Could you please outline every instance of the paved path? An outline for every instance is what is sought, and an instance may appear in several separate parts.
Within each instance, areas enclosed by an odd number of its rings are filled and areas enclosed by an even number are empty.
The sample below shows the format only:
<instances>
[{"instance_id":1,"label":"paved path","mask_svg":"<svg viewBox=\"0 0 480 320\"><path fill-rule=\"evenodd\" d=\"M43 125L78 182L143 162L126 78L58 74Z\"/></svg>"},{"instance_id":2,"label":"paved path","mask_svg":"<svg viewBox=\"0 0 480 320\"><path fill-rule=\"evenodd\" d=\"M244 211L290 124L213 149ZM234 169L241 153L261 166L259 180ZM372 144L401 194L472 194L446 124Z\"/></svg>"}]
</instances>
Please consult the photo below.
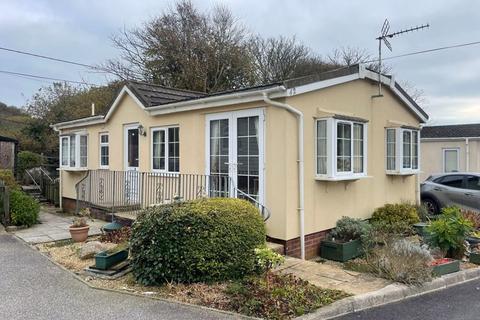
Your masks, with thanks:
<instances>
[{"instance_id":1,"label":"paved path","mask_svg":"<svg viewBox=\"0 0 480 320\"><path fill-rule=\"evenodd\" d=\"M34 244L35 243L41 243L62 240L71 238L71 236L68 229L72 222L72 217L68 216L62 216L50 213L50 211L56 209L52 207L42 207L39 216L40 224L37 224L27 229L15 231L14 234L22 239L26 242ZM100 234L100 228L107 223L98 219L93 221L89 221L90 228L89 233L90 236Z\"/></svg>"},{"instance_id":2,"label":"paved path","mask_svg":"<svg viewBox=\"0 0 480 320\"><path fill-rule=\"evenodd\" d=\"M447 289L424 295L412 298L399 302L367 310L354 313L343 317L335 318L335 320L476 320L480 319L480 304L478 303L480 296L480 279L451 287Z\"/></svg>"},{"instance_id":3,"label":"paved path","mask_svg":"<svg viewBox=\"0 0 480 320\"><path fill-rule=\"evenodd\" d=\"M381 289L391 283L389 281L366 274L344 269L341 264L331 261L327 261L322 263L311 261L298 259L286 256L285 263L275 270L285 273L291 273L303 279L307 280L311 283L320 287L334 289L338 289L356 295L374 291Z\"/></svg>"},{"instance_id":4,"label":"paved path","mask_svg":"<svg viewBox=\"0 0 480 320\"><path fill-rule=\"evenodd\" d=\"M235 318L223 313L143 298L92 289L75 279L67 272L59 268L37 252L23 243L12 235L0 231L0 319L17 320L43 320L60 319L65 320L92 319L101 320L124 319L160 320L167 319L224 319Z\"/></svg>"}]
</instances>

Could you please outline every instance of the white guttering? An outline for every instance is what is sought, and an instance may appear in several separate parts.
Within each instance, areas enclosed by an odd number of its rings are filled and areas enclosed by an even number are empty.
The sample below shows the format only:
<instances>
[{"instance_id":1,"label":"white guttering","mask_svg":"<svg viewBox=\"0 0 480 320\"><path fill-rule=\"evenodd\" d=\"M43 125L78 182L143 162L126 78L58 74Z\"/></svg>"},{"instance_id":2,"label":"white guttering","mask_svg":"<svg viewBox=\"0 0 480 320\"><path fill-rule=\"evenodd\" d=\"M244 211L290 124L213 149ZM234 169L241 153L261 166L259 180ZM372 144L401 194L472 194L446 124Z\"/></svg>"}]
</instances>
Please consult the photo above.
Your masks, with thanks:
<instances>
[{"instance_id":1,"label":"white guttering","mask_svg":"<svg viewBox=\"0 0 480 320\"><path fill-rule=\"evenodd\" d=\"M304 117L302 112L287 104L282 103L269 99L268 94L264 92L263 95L263 101L268 104L272 106L281 108L286 110L291 113L295 114L298 120L298 173L299 203L298 212L299 210L300 237L301 259L305 259L305 241L304 218Z\"/></svg>"},{"instance_id":2,"label":"white guttering","mask_svg":"<svg viewBox=\"0 0 480 320\"><path fill-rule=\"evenodd\" d=\"M89 117L75 120L58 123L49 126L55 131L59 131L59 129L66 129L81 126L82 124L86 125L90 125L105 122L104 117L105 116L99 115L97 116Z\"/></svg>"},{"instance_id":3,"label":"white guttering","mask_svg":"<svg viewBox=\"0 0 480 320\"><path fill-rule=\"evenodd\" d=\"M284 86L279 85L274 87L262 90L261 89L249 91L226 94L215 95L210 97L200 98L172 103L165 105L155 106L151 107L146 110L152 116L177 112L196 110L242 103L262 100L262 96L264 93L268 94L272 93L283 92L286 90Z\"/></svg>"}]
</instances>

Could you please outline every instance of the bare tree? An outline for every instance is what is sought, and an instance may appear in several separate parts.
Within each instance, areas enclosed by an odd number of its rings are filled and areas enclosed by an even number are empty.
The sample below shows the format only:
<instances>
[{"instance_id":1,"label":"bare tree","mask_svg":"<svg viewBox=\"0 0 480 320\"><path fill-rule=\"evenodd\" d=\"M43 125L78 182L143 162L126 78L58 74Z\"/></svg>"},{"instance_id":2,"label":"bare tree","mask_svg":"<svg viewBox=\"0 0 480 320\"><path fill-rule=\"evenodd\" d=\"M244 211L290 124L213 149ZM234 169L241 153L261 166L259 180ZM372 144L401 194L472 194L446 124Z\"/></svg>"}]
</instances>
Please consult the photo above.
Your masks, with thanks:
<instances>
[{"instance_id":1,"label":"bare tree","mask_svg":"<svg viewBox=\"0 0 480 320\"><path fill-rule=\"evenodd\" d=\"M225 6L216 6L208 13L200 13L189 0L181 0L171 9L145 24L140 28L132 30L125 30L112 38L115 47L119 49L121 54L119 59L107 61L103 67L122 78L130 78L147 81L168 86L206 92L226 90L244 85L250 81L250 73L247 49L245 38L247 33Z\"/></svg>"},{"instance_id":2,"label":"bare tree","mask_svg":"<svg viewBox=\"0 0 480 320\"><path fill-rule=\"evenodd\" d=\"M327 56L328 61L333 65L337 67L350 66L357 64L364 63L366 64L367 68L378 72L378 63L376 60L376 58L369 53L365 49L353 47L341 47L341 48L333 50L333 52ZM382 64L382 73L388 73L393 70L388 65Z\"/></svg>"}]
</instances>

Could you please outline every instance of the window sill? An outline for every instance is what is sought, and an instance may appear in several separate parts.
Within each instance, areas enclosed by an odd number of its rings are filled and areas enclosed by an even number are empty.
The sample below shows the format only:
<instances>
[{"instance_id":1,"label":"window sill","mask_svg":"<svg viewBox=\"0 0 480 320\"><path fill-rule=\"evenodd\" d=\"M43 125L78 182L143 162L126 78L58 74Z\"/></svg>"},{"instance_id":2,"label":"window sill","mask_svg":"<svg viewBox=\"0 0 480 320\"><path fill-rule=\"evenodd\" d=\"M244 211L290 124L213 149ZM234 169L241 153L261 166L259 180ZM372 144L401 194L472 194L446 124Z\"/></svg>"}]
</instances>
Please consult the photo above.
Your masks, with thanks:
<instances>
[{"instance_id":1,"label":"window sill","mask_svg":"<svg viewBox=\"0 0 480 320\"><path fill-rule=\"evenodd\" d=\"M420 171L416 170L414 171L386 171L387 176L388 175L399 176L407 176L416 175L420 173Z\"/></svg>"},{"instance_id":2,"label":"window sill","mask_svg":"<svg viewBox=\"0 0 480 320\"><path fill-rule=\"evenodd\" d=\"M60 170L67 171L88 171L89 169L85 167L60 167Z\"/></svg>"},{"instance_id":3,"label":"window sill","mask_svg":"<svg viewBox=\"0 0 480 320\"><path fill-rule=\"evenodd\" d=\"M370 178L372 178L371 176L363 175L361 176L339 176L333 177L321 176L317 176L316 175L315 180L320 181L334 182L339 181L352 181Z\"/></svg>"}]
</instances>

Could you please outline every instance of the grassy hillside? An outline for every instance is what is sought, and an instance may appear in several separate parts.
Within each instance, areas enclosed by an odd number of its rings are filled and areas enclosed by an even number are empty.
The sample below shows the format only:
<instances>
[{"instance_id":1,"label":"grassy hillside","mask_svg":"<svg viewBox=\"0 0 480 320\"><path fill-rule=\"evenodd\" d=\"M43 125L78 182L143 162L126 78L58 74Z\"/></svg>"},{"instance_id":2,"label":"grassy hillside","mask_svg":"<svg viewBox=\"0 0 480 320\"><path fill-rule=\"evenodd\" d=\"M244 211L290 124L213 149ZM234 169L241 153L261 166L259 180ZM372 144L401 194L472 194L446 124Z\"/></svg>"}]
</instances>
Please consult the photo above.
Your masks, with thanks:
<instances>
[{"instance_id":1,"label":"grassy hillside","mask_svg":"<svg viewBox=\"0 0 480 320\"><path fill-rule=\"evenodd\" d=\"M20 138L22 130L30 120L30 116L21 109L13 106L8 106L4 103L0 102L0 135L5 136L16 138Z\"/></svg>"}]
</instances>

